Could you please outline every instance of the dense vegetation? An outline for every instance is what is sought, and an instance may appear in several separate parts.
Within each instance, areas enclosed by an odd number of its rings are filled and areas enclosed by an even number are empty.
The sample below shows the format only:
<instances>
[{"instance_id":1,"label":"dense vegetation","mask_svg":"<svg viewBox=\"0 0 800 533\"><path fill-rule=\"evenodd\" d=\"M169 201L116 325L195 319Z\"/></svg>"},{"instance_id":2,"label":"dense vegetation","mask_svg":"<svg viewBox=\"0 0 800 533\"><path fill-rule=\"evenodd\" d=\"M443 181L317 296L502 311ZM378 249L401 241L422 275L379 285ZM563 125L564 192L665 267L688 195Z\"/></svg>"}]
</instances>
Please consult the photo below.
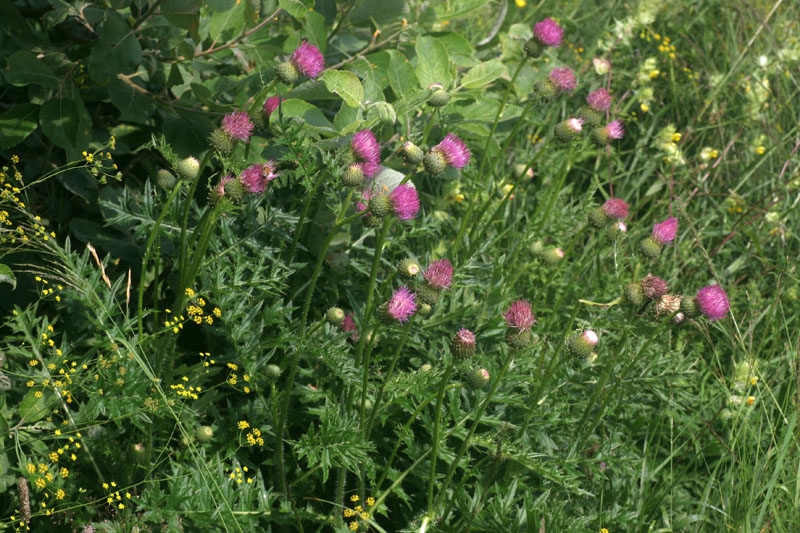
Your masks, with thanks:
<instances>
[{"instance_id":1,"label":"dense vegetation","mask_svg":"<svg viewBox=\"0 0 800 533\"><path fill-rule=\"evenodd\" d=\"M797 263L800 190L799 6L792 2L732 1L535 2L496 0L116 0L89 3L58 0L3 0L0 52L0 531L795 531L800 520L800 313Z\"/></svg>"}]
</instances>

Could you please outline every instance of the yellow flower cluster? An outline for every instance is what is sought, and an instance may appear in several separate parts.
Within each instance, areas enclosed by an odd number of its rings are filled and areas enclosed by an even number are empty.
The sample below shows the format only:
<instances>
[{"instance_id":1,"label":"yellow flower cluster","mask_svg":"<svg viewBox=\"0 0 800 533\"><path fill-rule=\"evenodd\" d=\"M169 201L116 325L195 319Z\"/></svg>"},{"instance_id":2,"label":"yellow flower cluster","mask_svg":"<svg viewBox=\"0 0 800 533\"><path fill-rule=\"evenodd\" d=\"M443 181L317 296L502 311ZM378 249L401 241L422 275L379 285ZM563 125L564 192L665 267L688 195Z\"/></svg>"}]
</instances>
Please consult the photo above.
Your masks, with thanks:
<instances>
[{"instance_id":1,"label":"yellow flower cluster","mask_svg":"<svg viewBox=\"0 0 800 533\"><path fill-rule=\"evenodd\" d=\"M179 397L196 400L199 399L199 393L203 391L200 386L196 387L190 385L187 387L182 383L170 385L171 390L175 391L175 392ZM184 376L180 379L185 382L188 382L188 377Z\"/></svg>"},{"instance_id":2,"label":"yellow flower cluster","mask_svg":"<svg viewBox=\"0 0 800 533\"><path fill-rule=\"evenodd\" d=\"M231 371L226 379L226 383L231 386L236 387L239 382L239 376L236 372L238 371L239 367L234 363L227 363L227 366ZM243 385L242 390L245 394L249 394L251 390L248 384L251 379L250 375L247 373L243 373L241 378L246 385Z\"/></svg>"},{"instance_id":3,"label":"yellow flower cluster","mask_svg":"<svg viewBox=\"0 0 800 533\"><path fill-rule=\"evenodd\" d=\"M122 497L119 490L114 490L109 492L109 494L106 499L106 503L111 507L115 507L120 510L125 509L125 505ZM117 488L117 484L112 480L110 484L108 483L103 483L102 485L105 490L109 490L112 488ZM124 497L128 500L132 499L130 492L126 492Z\"/></svg>"},{"instance_id":4,"label":"yellow flower cluster","mask_svg":"<svg viewBox=\"0 0 800 533\"><path fill-rule=\"evenodd\" d=\"M246 466L241 467L237 466L228 475L229 479L237 483L237 484L241 484L246 481L247 484L251 484L255 481L253 477L249 477L245 478L243 475L249 472L249 468Z\"/></svg>"},{"instance_id":5,"label":"yellow flower cluster","mask_svg":"<svg viewBox=\"0 0 800 533\"><path fill-rule=\"evenodd\" d=\"M343 516L346 518L354 518L348 525L350 530L355 531L361 527L368 528L368 521L370 518L370 513L366 511L362 505L357 504L360 500L359 495L352 495L349 500L355 505L351 508L347 507L343 510ZM374 497L368 497L365 502L368 508L372 507L376 504Z\"/></svg>"}]
</instances>

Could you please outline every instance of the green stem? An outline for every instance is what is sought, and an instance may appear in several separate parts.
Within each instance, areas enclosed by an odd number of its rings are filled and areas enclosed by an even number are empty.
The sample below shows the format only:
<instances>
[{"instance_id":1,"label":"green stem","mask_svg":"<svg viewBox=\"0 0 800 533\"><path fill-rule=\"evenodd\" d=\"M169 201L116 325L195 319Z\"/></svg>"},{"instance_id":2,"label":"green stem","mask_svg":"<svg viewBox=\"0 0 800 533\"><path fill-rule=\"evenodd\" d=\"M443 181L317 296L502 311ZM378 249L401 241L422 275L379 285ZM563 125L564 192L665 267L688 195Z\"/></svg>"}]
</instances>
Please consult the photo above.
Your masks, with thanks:
<instances>
[{"instance_id":1,"label":"green stem","mask_svg":"<svg viewBox=\"0 0 800 533\"><path fill-rule=\"evenodd\" d=\"M166 216L168 210L183 185L179 182L175 186L163 207L160 215L147 241L145 253L142 260L142 266L139 283L138 292L138 342L142 342L143 328L143 305L146 265L150 258L152 249L152 245L159 230L161 224Z\"/></svg>"},{"instance_id":2,"label":"green stem","mask_svg":"<svg viewBox=\"0 0 800 533\"><path fill-rule=\"evenodd\" d=\"M513 75L499 107L489 134L487 137L478 174L478 179L482 179L488 156L489 147L494 137L501 116L517 78L527 60L527 55L522 60ZM470 202L467 212L463 218L453 246L452 255L454 256L459 251L466 229L471 217L475 204L474 202ZM523 120L521 116L519 120Z\"/></svg>"},{"instance_id":3,"label":"green stem","mask_svg":"<svg viewBox=\"0 0 800 533\"><path fill-rule=\"evenodd\" d=\"M453 461L437 498L437 502L441 500L458 467L460 461L468 448L472 438L490 401L502 382L505 375L508 369L515 350L506 347L507 354L503 362L501 369L494 381L491 389L482 403L478 408L472 426ZM443 519L446 519L450 509L450 505L442 516Z\"/></svg>"},{"instance_id":4,"label":"green stem","mask_svg":"<svg viewBox=\"0 0 800 533\"><path fill-rule=\"evenodd\" d=\"M432 451L430 473L428 487L427 512L427 516L433 516L433 505L434 501L433 497L436 478L436 465L438 454L438 448L440 440L442 402L446 386L450 378L455 361L455 357L451 356L451 359L441 381L437 395L437 400L435 408L434 423L434 430L432 444Z\"/></svg>"},{"instance_id":5,"label":"green stem","mask_svg":"<svg viewBox=\"0 0 800 533\"><path fill-rule=\"evenodd\" d=\"M185 264L187 260L187 233L188 221L192 204L194 199L194 195L199 183L201 174L203 169L208 162L211 156L211 152L209 149L204 157L200 165L197 177L192 182L184 204L183 215L181 227L180 247L179 256L179 280L183 279L185 268ZM180 286L178 289L180 295L186 287ZM180 312L178 308L175 312Z\"/></svg>"},{"instance_id":6,"label":"green stem","mask_svg":"<svg viewBox=\"0 0 800 533\"><path fill-rule=\"evenodd\" d=\"M551 185L544 213L538 222L534 233L538 233L546 223L548 219L556 198L561 190L566 177L570 170L575 151L573 144L569 149L568 156L564 161L560 170L560 174L557 182ZM537 215L539 210L537 207Z\"/></svg>"},{"instance_id":7,"label":"green stem","mask_svg":"<svg viewBox=\"0 0 800 533\"><path fill-rule=\"evenodd\" d=\"M309 192L307 193L302 212L297 224L291 245L287 257L288 265L292 262L297 245L305 228L305 222L310 210L311 204L320 187L324 182L324 172L318 172L316 181ZM294 144L290 142L289 146L296 160L300 162L300 169L304 176L308 179L309 175L303 162L303 154L298 153Z\"/></svg>"}]
</instances>

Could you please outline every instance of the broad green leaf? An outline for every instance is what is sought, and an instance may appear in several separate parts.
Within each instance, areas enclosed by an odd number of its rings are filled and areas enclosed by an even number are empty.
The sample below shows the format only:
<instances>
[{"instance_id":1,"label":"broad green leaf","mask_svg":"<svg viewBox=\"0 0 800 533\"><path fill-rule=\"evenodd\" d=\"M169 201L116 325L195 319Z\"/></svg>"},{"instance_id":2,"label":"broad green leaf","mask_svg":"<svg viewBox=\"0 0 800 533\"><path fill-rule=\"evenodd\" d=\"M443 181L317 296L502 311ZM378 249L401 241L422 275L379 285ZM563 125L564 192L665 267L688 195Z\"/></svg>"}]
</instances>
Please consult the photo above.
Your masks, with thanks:
<instances>
[{"instance_id":1,"label":"broad green leaf","mask_svg":"<svg viewBox=\"0 0 800 533\"><path fill-rule=\"evenodd\" d=\"M92 78L104 85L121 73L128 74L135 72L141 62L142 56L141 46L134 32L121 16L112 11L106 10L106 19L98 31L100 39L92 47L89 72Z\"/></svg>"},{"instance_id":2,"label":"broad green leaf","mask_svg":"<svg viewBox=\"0 0 800 533\"><path fill-rule=\"evenodd\" d=\"M272 113L270 117L270 122L274 122L280 119L279 114L282 114L284 118L300 118L304 120L306 124L314 129L331 133L335 132L334 126L317 107L305 101L297 99L287 99L281 103L280 109L280 113L277 111Z\"/></svg>"},{"instance_id":3,"label":"broad green leaf","mask_svg":"<svg viewBox=\"0 0 800 533\"><path fill-rule=\"evenodd\" d=\"M445 46L452 61L459 67L471 67L480 63L475 58L475 49L469 41L459 33L452 32L436 36L436 39Z\"/></svg>"},{"instance_id":4,"label":"broad green leaf","mask_svg":"<svg viewBox=\"0 0 800 533\"><path fill-rule=\"evenodd\" d=\"M527 41L533 37L533 33L531 29L529 24L521 23L515 23L510 26L508 33L508 37L514 39L522 41Z\"/></svg>"},{"instance_id":5,"label":"broad green leaf","mask_svg":"<svg viewBox=\"0 0 800 533\"><path fill-rule=\"evenodd\" d=\"M77 142L80 125L80 120L78 107L74 101L69 99L54 99L46 102L42 105L39 116L39 121L43 131L48 138L55 144L63 149L77 148Z\"/></svg>"},{"instance_id":6,"label":"broad green leaf","mask_svg":"<svg viewBox=\"0 0 800 533\"><path fill-rule=\"evenodd\" d=\"M38 127L39 106L31 103L22 103L8 110L0 116L0 148L9 148L20 143Z\"/></svg>"},{"instance_id":7,"label":"broad green leaf","mask_svg":"<svg viewBox=\"0 0 800 533\"><path fill-rule=\"evenodd\" d=\"M350 131L356 131L352 128L358 128L361 126L363 119L363 114L360 107L352 107L343 102L333 121L335 127L343 134Z\"/></svg>"},{"instance_id":8,"label":"broad green leaf","mask_svg":"<svg viewBox=\"0 0 800 533\"><path fill-rule=\"evenodd\" d=\"M245 21L245 8L246 2L231 0L209 0L209 6L213 15L200 19L199 35L203 36L207 35L211 38L213 42L224 42L232 38L241 34L244 29Z\"/></svg>"},{"instance_id":9,"label":"broad green leaf","mask_svg":"<svg viewBox=\"0 0 800 533\"><path fill-rule=\"evenodd\" d=\"M11 85L20 86L24 86L30 84L35 84L50 88L58 88L59 84L59 80L53 72L44 62L37 58L32 53L25 51L17 51L8 58L8 65L7 69L3 71L3 76Z\"/></svg>"},{"instance_id":10,"label":"broad green leaf","mask_svg":"<svg viewBox=\"0 0 800 533\"><path fill-rule=\"evenodd\" d=\"M199 22L199 9L202 3L201 0L164 0L159 9L160 14L173 24L181 28L189 30L196 30Z\"/></svg>"},{"instance_id":11,"label":"broad green leaf","mask_svg":"<svg viewBox=\"0 0 800 533\"><path fill-rule=\"evenodd\" d=\"M313 4L310 6L300 0L279 0L278 5L293 17L297 19L305 18Z\"/></svg>"},{"instance_id":12,"label":"broad green leaf","mask_svg":"<svg viewBox=\"0 0 800 533\"><path fill-rule=\"evenodd\" d=\"M468 89L476 89L484 87L496 79L506 74L507 70L504 64L498 59L491 60L480 64L468 71L462 80L462 86Z\"/></svg>"},{"instance_id":13,"label":"broad green leaf","mask_svg":"<svg viewBox=\"0 0 800 533\"><path fill-rule=\"evenodd\" d=\"M315 11L309 11L306 16L306 25L305 32L308 42L316 46L324 55L327 45L327 25L324 17Z\"/></svg>"},{"instance_id":14,"label":"broad green leaf","mask_svg":"<svg viewBox=\"0 0 800 533\"><path fill-rule=\"evenodd\" d=\"M0 264L0 283L7 283L12 286L12 290L16 288L16 279L14 274L12 270L8 266L4 264Z\"/></svg>"},{"instance_id":15,"label":"broad green leaf","mask_svg":"<svg viewBox=\"0 0 800 533\"><path fill-rule=\"evenodd\" d=\"M348 18L352 23L370 22L374 21L380 25L384 25L390 22L397 21L409 15L408 2L405 0L357 0L356 7L353 9Z\"/></svg>"},{"instance_id":16,"label":"broad green leaf","mask_svg":"<svg viewBox=\"0 0 800 533\"><path fill-rule=\"evenodd\" d=\"M112 102L121 111L120 120L143 123L151 117L156 108L155 100L148 95L146 95L121 80L118 79L111 82L108 87L108 92ZM137 85L136 80L132 78L131 82Z\"/></svg>"},{"instance_id":17,"label":"broad green leaf","mask_svg":"<svg viewBox=\"0 0 800 533\"><path fill-rule=\"evenodd\" d=\"M359 107L364 97L364 88L356 75L349 71L329 70L322 75L322 80L328 90L338 95L349 105L353 107Z\"/></svg>"},{"instance_id":18,"label":"broad green leaf","mask_svg":"<svg viewBox=\"0 0 800 533\"><path fill-rule=\"evenodd\" d=\"M435 38L428 36L423 36L418 39L415 47L417 58L416 74L420 84L424 89L435 83L442 84L445 88L449 88L452 84L453 78L451 67L451 63L445 46Z\"/></svg>"},{"instance_id":19,"label":"broad green leaf","mask_svg":"<svg viewBox=\"0 0 800 533\"><path fill-rule=\"evenodd\" d=\"M489 0L459 0L454 2L446 2L440 3L437 7L436 12L438 20L450 20L463 17L478 9L489 2Z\"/></svg>"},{"instance_id":20,"label":"broad green leaf","mask_svg":"<svg viewBox=\"0 0 800 533\"><path fill-rule=\"evenodd\" d=\"M398 97L405 97L421 86L415 72L408 60L403 54L393 50L389 52L391 58L387 72L390 84L393 90Z\"/></svg>"}]
</instances>

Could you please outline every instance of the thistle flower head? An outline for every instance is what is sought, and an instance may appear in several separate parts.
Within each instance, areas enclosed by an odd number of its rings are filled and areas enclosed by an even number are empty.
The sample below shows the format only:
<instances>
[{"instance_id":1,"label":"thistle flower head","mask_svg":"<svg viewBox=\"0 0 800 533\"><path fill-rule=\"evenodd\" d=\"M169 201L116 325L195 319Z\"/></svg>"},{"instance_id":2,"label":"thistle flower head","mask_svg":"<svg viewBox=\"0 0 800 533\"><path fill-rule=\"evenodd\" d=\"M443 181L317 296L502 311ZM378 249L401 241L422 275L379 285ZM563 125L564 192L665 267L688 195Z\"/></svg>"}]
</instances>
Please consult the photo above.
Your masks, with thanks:
<instances>
[{"instance_id":1,"label":"thistle flower head","mask_svg":"<svg viewBox=\"0 0 800 533\"><path fill-rule=\"evenodd\" d=\"M535 24L533 32L535 38L541 45L549 47L557 47L561 45L563 37L563 29L551 18L547 18Z\"/></svg>"},{"instance_id":2,"label":"thistle flower head","mask_svg":"<svg viewBox=\"0 0 800 533\"><path fill-rule=\"evenodd\" d=\"M358 339L358 329L355 322L353 313L347 313L341 323L340 326L343 332L350 333L350 338L355 341L359 340Z\"/></svg>"},{"instance_id":3,"label":"thistle flower head","mask_svg":"<svg viewBox=\"0 0 800 533\"><path fill-rule=\"evenodd\" d=\"M448 289L450 287L453 273L453 269L452 265L448 259L440 259L429 264L428 268L423 272L423 276L428 285L438 290Z\"/></svg>"},{"instance_id":4,"label":"thistle flower head","mask_svg":"<svg viewBox=\"0 0 800 533\"><path fill-rule=\"evenodd\" d=\"M611 97L608 91L604 88L601 88L589 93L586 99L588 105L592 110L600 112L601 111L605 111L610 107L611 101Z\"/></svg>"},{"instance_id":5,"label":"thistle flower head","mask_svg":"<svg viewBox=\"0 0 800 533\"><path fill-rule=\"evenodd\" d=\"M231 138L238 139L244 142L248 141L254 126L247 112L241 111L237 111L224 116L222 124L223 129Z\"/></svg>"},{"instance_id":6,"label":"thistle flower head","mask_svg":"<svg viewBox=\"0 0 800 533\"><path fill-rule=\"evenodd\" d=\"M292 53L290 60L291 64L302 74L307 77L313 79L317 77L323 69L325 65L324 57L317 47L304 40L299 47Z\"/></svg>"},{"instance_id":7,"label":"thistle flower head","mask_svg":"<svg viewBox=\"0 0 800 533\"><path fill-rule=\"evenodd\" d=\"M521 331L529 331L535 322L535 318L532 312L530 303L526 300L518 300L513 302L504 314L506 327Z\"/></svg>"},{"instance_id":8,"label":"thistle flower head","mask_svg":"<svg viewBox=\"0 0 800 533\"><path fill-rule=\"evenodd\" d=\"M567 340L567 345L569 349L575 356L584 357L584 358L590 355L599 342L599 336L592 330L583 330L585 331L573 333Z\"/></svg>"},{"instance_id":9,"label":"thistle flower head","mask_svg":"<svg viewBox=\"0 0 800 533\"><path fill-rule=\"evenodd\" d=\"M662 222L655 224L652 231L652 236L659 244L664 245L669 243L675 239L678 227L678 221L676 217L671 217Z\"/></svg>"},{"instance_id":10,"label":"thistle flower head","mask_svg":"<svg viewBox=\"0 0 800 533\"><path fill-rule=\"evenodd\" d=\"M709 320L714 321L725 317L728 313L730 309L729 301L725 291L720 285L710 285L699 290L697 294L697 302L700 310Z\"/></svg>"},{"instance_id":11,"label":"thistle flower head","mask_svg":"<svg viewBox=\"0 0 800 533\"><path fill-rule=\"evenodd\" d=\"M667 293L668 289L667 283L662 279L649 273L648 275L643 278L641 282L641 287L645 296L651 299L657 299Z\"/></svg>"},{"instance_id":12,"label":"thistle flower head","mask_svg":"<svg viewBox=\"0 0 800 533\"><path fill-rule=\"evenodd\" d=\"M355 157L359 161L367 161L378 162L380 159L380 146L371 130L365 129L354 134L351 144L351 148Z\"/></svg>"},{"instance_id":13,"label":"thistle flower head","mask_svg":"<svg viewBox=\"0 0 800 533\"><path fill-rule=\"evenodd\" d=\"M419 210L420 205L418 195L416 189L407 185L400 185L393 190L389 195L392 205L392 209L399 220L406 220L415 218Z\"/></svg>"},{"instance_id":14,"label":"thistle flower head","mask_svg":"<svg viewBox=\"0 0 800 533\"><path fill-rule=\"evenodd\" d=\"M432 152L438 152L443 156L447 165L456 168L461 168L468 164L471 158L471 154L465 143L457 136L452 133L448 133L442 141L432 149Z\"/></svg>"},{"instance_id":15,"label":"thistle flower head","mask_svg":"<svg viewBox=\"0 0 800 533\"><path fill-rule=\"evenodd\" d=\"M628 216L629 206L624 200L616 198L610 198L603 204L602 208L606 216L610 218L620 219L624 219Z\"/></svg>"},{"instance_id":16,"label":"thistle flower head","mask_svg":"<svg viewBox=\"0 0 800 533\"><path fill-rule=\"evenodd\" d=\"M242 184L250 193L259 194L263 193L266 189L267 183L279 176L274 172L275 162L271 160L264 164L253 165L242 171L239 178Z\"/></svg>"},{"instance_id":17,"label":"thistle flower head","mask_svg":"<svg viewBox=\"0 0 800 533\"><path fill-rule=\"evenodd\" d=\"M286 100L279 96L268 97L262 108L263 114L264 112L269 118L273 112L278 108L281 102Z\"/></svg>"},{"instance_id":18,"label":"thistle flower head","mask_svg":"<svg viewBox=\"0 0 800 533\"><path fill-rule=\"evenodd\" d=\"M550 81L559 91L564 92L570 91L576 88L577 85L574 73L570 68L556 68L551 70L548 76Z\"/></svg>"},{"instance_id":19,"label":"thistle flower head","mask_svg":"<svg viewBox=\"0 0 800 533\"><path fill-rule=\"evenodd\" d=\"M475 336L469 329L462 328L456 334L451 343L451 348L458 359L466 359L472 356L475 352L476 345Z\"/></svg>"},{"instance_id":20,"label":"thistle flower head","mask_svg":"<svg viewBox=\"0 0 800 533\"><path fill-rule=\"evenodd\" d=\"M417 311L415 296L407 287L403 286L396 290L389 301L386 306L386 312L394 319L400 322L407 322L411 316Z\"/></svg>"},{"instance_id":21,"label":"thistle flower head","mask_svg":"<svg viewBox=\"0 0 800 533\"><path fill-rule=\"evenodd\" d=\"M554 128L554 135L560 140L564 142L570 141L582 132L584 120L583 118L570 118L557 124Z\"/></svg>"},{"instance_id":22,"label":"thistle flower head","mask_svg":"<svg viewBox=\"0 0 800 533\"><path fill-rule=\"evenodd\" d=\"M235 177L231 174L227 174L221 178L219 183L215 189L216 194L219 198L225 195L225 185L229 182L233 181Z\"/></svg>"},{"instance_id":23,"label":"thistle flower head","mask_svg":"<svg viewBox=\"0 0 800 533\"><path fill-rule=\"evenodd\" d=\"M605 129L610 139L618 140L622 138L624 134L624 128L622 120L614 120L606 125L604 129Z\"/></svg>"}]
</instances>

